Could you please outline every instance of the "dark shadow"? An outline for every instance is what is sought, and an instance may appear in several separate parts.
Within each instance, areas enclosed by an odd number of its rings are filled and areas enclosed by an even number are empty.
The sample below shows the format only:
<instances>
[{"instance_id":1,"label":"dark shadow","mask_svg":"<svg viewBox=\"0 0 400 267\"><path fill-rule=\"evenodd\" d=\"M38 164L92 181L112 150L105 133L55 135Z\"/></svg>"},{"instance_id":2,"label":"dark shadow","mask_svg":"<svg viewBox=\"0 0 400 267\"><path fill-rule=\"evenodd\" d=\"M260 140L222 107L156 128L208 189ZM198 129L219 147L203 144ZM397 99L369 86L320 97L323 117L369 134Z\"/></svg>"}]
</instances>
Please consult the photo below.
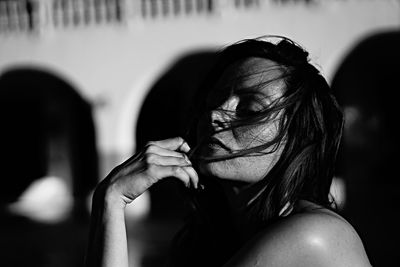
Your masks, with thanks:
<instances>
[{"instance_id":1,"label":"dark shadow","mask_svg":"<svg viewBox=\"0 0 400 267\"><path fill-rule=\"evenodd\" d=\"M94 128L90 105L66 81L47 71L27 67L11 69L1 74L0 79L0 121L1 125L0 138L2 152L0 157L2 185L0 187L1 213L0 232L1 266L82 266L85 249L89 215L87 210L86 199L98 180L97 153L96 149ZM70 185L73 198L73 208L69 218L58 223L48 224L35 222L23 216L10 213L6 208L8 204L15 202L26 188L39 178L50 175L59 175Z\"/></svg>"},{"instance_id":2,"label":"dark shadow","mask_svg":"<svg viewBox=\"0 0 400 267\"><path fill-rule=\"evenodd\" d=\"M400 202L400 183L397 172L397 165L400 159L399 154L400 148L398 120L400 114L397 95L400 85L399 79L400 75L400 32L388 32L374 35L366 39L356 46L347 56L337 72L331 85L337 95L339 103L344 107L346 118L344 137L341 150L339 155L338 176L345 178L346 188L346 202L343 212L345 216L356 228L364 242L372 264L376 266L393 266L397 263L398 245L400 238L400 218L397 213Z\"/></svg>"},{"instance_id":3,"label":"dark shadow","mask_svg":"<svg viewBox=\"0 0 400 267\"><path fill-rule=\"evenodd\" d=\"M149 91L142 106L137 122L136 133L136 140L137 150L140 150L148 141L159 140L179 136L186 137L192 113L194 97L200 83L213 64L215 58L215 54L211 52L199 52L184 56L176 61L156 82ZM181 212L181 199L176 197L176 192L174 188L175 183L172 180L167 182L161 181L151 188L151 216L155 217L162 216L175 216Z\"/></svg>"},{"instance_id":4,"label":"dark shadow","mask_svg":"<svg viewBox=\"0 0 400 267\"><path fill-rule=\"evenodd\" d=\"M216 56L214 52L206 51L202 51L185 55L178 59L154 84L150 90L142 106L138 119L136 131L136 142L138 152L149 141L160 140L177 136L186 137L191 118L194 112L194 99L198 89L199 85L215 62ZM182 197L180 193L181 182L173 178L167 178L152 186L150 190L151 205L150 212L150 220L169 220L175 218L182 219L186 212ZM144 266L157 266L157 262L160 258L160 251L167 252L166 246L165 248L148 252L148 256L145 260ZM167 227L168 234L160 235L167 240L158 240L159 244L163 242L169 242L169 238L175 233L178 227Z\"/></svg>"}]
</instances>

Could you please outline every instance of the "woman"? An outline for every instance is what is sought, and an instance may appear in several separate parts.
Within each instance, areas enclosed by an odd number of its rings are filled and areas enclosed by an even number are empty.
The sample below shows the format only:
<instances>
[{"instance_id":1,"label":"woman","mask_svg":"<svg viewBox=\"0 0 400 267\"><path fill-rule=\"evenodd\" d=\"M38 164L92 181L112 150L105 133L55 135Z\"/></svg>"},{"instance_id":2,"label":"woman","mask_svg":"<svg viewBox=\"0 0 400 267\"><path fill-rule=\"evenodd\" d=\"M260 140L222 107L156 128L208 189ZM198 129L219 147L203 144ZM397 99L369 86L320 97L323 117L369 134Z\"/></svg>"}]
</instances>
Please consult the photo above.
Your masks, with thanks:
<instances>
[{"instance_id":1,"label":"woman","mask_svg":"<svg viewBox=\"0 0 400 267\"><path fill-rule=\"evenodd\" d=\"M148 143L145 149L114 169L97 187L93 200L91 236L87 262L87 266L128 266L126 237L124 219L124 208L156 182L166 177L175 177L185 183L194 210L193 215L175 239L167 266L224 266L228 267L267 266L370 266L362 242L352 226L334 211L333 199L329 195L334 169L335 160L343 125L342 114L327 83L316 68L308 62L308 53L291 40L283 37L276 37L269 40L260 38L241 41L222 50L215 67L201 88L201 94L207 95L199 107L199 113L188 137L189 143L180 137Z\"/></svg>"}]
</instances>

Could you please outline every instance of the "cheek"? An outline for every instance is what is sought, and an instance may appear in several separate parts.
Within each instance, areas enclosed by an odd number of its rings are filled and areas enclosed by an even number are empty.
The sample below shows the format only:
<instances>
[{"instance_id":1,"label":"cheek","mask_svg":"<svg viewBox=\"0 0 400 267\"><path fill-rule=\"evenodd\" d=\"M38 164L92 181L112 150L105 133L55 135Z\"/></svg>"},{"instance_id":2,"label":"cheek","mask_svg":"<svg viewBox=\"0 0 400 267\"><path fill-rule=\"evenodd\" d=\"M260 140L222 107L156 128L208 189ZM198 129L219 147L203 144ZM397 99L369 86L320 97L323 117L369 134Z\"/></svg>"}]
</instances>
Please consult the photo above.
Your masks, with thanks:
<instances>
[{"instance_id":1,"label":"cheek","mask_svg":"<svg viewBox=\"0 0 400 267\"><path fill-rule=\"evenodd\" d=\"M207 175L213 176L220 179L237 180L235 181L249 182L251 183L256 182L264 178L267 174L273 167L279 159L282 151L283 146L281 146L275 152L262 155L245 157L247 156L233 158L228 160L211 162L200 164L199 169L202 174Z\"/></svg>"},{"instance_id":2,"label":"cheek","mask_svg":"<svg viewBox=\"0 0 400 267\"><path fill-rule=\"evenodd\" d=\"M243 148L249 148L261 145L272 140L277 135L278 131L277 123L272 122L266 124L255 126L246 126L233 129L233 134L238 144L240 143Z\"/></svg>"}]
</instances>

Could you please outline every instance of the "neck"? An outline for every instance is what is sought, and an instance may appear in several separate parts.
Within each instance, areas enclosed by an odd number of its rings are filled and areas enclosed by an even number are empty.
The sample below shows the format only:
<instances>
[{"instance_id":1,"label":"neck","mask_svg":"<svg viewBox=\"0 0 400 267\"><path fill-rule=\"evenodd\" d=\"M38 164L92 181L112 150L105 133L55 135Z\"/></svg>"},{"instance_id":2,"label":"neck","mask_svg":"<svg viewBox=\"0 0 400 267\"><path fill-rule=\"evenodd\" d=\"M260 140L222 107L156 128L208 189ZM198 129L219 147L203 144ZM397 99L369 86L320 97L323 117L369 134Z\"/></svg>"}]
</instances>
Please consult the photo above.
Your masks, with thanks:
<instances>
[{"instance_id":1,"label":"neck","mask_svg":"<svg viewBox=\"0 0 400 267\"><path fill-rule=\"evenodd\" d=\"M241 239L246 240L250 238L255 228L248 224L246 209L249 203L257 192L257 188L259 190L255 184L251 184L247 183L228 180L218 180L225 194L232 218L234 227Z\"/></svg>"}]
</instances>

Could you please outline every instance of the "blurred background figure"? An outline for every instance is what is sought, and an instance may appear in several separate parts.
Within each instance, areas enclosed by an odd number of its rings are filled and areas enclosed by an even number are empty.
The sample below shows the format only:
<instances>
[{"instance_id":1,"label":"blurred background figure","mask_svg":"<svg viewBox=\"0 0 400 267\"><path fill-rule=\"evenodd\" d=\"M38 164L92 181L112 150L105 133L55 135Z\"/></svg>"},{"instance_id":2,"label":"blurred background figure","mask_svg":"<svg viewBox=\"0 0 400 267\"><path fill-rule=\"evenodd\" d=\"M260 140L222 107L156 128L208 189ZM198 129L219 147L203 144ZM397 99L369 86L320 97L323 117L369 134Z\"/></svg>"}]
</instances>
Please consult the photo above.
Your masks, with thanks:
<instances>
[{"instance_id":1,"label":"blurred background figure","mask_svg":"<svg viewBox=\"0 0 400 267\"><path fill-rule=\"evenodd\" d=\"M196 88L214 60L214 52L235 41L269 34L286 35L306 48L331 84L345 108L347 120L342 159L333 191L344 212L360 231L373 260L377 263L393 263L394 247L389 242L399 236L393 228L397 222L389 211L399 202L394 169L396 143L394 139L396 106L394 97L396 70L396 33L381 33L400 29L400 1L393 0L156 0L0 0L0 100L1 186L0 257L16 266L78 266L82 263L87 235L90 194L95 184L115 166L150 140L157 140L176 135L184 135ZM135 201L141 202L127 214L131 267L159 266L171 238L182 223L170 218L185 218L186 207L182 203L177 184L172 180L161 183ZM371 216L365 219L368 209ZM385 236L385 245L380 244Z\"/></svg>"},{"instance_id":2,"label":"blurred background figure","mask_svg":"<svg viewBox=\"0 0 400 267\"><path fill-rule=\"evenodd\" d=\"M400 237L400 217L396 214L400 203L400 183L397 171L397 165L400 159L399 152L400 148L398 123L400 114L397 95L400 85L399 81L400 73L400 31L372 35L361 42L352 49L339 68L332 82L333 89L337 92L338 100L344 109L346 119L342 149L339 159L338 175L344 179L346 187L346 202L343 208L343 213L353 223L365 242L373 266L390 266L394 264L398 249L398 241Z\"/></svg>"}]
</instances>

